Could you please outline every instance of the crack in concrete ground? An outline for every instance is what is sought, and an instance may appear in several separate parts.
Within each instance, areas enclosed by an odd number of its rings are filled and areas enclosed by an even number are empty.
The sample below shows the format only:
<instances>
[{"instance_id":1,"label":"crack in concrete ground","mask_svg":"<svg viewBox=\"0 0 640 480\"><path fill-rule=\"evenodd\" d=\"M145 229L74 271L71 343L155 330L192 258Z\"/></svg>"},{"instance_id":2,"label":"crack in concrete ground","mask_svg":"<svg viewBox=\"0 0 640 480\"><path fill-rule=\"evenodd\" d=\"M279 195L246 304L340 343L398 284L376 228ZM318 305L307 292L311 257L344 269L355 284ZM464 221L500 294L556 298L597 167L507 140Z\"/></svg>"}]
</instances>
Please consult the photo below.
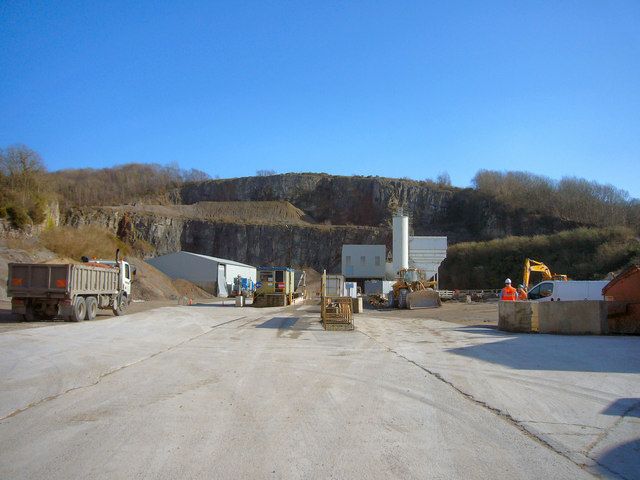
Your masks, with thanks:
<instances>
[{"instance_id":1,"label":"crack in concrete ground","mask_svg":"<svg viewBox=\"0 0 640 480\"><path fill-rule=\"evenodd\" d=\"M587 449L584 453L585 456L604 468L608 471L616 475L625 480L630 480L622 474L617 472L606 466L599 463L595 458L591 456L591 452L603 441L604 441L611 432L620 425L625 418L634 410L640 407L640 401L638 401L629 406L610 427L601 430L603 430Z\"/></svg>"},{"instance_id":2,"label":"crack in concrete ground","mask_svg":"<svg viewBox=\"0 0 640 480\"><path fill-rule=\"evenodd\" d=\"M561 425L581 427L594 429L597 430L604 430L604 428L590 425L579 424L575 423L555 422L538 421L530 420L519 420L519 422L524 423L538 424L557 425Z\"/></svg>"},{"instance_id":3,"label":"crack in concrete ground","mask_svg":"<svg viewBox=\"0 0 640 480\"><path fill-rule=\"evenodd\" d=\"M245 315L216 325L211 327L206 331L177 343L131 363L123 365L112 370L103 373L98 376L94 382L69 388L57 394L46 397L31 403L22 408L17 409L1 418L0 422L15 416L32 408L58 398L71 392L78 390L92 387L98 384L105 378L129 367L134 366L165 353L203 336L220 327L233 322L247 318Z\"/></svg>"},{"instance_id":4,"label":"crack in concrete ground","mask_svg":"<svg viewBox=\"0 0 640 480\"><path fill-rule=\"evenodd\" d=\"M639 407L640 407L640 400L627 408L611 426L603 430L594 441L590 444L585 453L588 456L591 452L594 449L607 437L609 433L620 425L624 419L632 411Z\"/></svg>"},{"instance_id":5,"label":"crack in concrete ground","mask_svg":"<svg viewBox=\"0 0 640 480\"><path fill-rule=\"evenodd\" d=\"M372 336L360 330L356 330L390 352L409 363L412 364L450 387L474 404L486 409L513 426L519 430L525 435L555 453L565 458L580 468L595 476L589 469L589 465L577 462L568 455L554 447L553 445L529 430L519 421L506 412L494 407L483 401L476 398L463 390L437 372L431 370L408 358L392 348L379 341ZM630 480L619 473L612 470L608 467L589 455L584 455L600 467L624 480ZM630 408L624 413L628 413L634 408ZM621 418L615 423L618 424L623 419Z\"/></svg>"}]
</instances>

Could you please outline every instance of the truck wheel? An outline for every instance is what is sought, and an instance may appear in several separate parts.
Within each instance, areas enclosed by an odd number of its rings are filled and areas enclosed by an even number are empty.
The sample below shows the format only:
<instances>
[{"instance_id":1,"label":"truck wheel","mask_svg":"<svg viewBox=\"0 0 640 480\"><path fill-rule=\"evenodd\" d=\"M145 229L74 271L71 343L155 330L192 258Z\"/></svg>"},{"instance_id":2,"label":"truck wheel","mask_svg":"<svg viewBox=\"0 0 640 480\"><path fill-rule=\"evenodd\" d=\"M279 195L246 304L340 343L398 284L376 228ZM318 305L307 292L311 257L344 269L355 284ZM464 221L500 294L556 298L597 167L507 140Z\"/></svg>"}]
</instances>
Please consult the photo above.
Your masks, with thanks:
<instances>
[{"instance_id":1,"label":"truck wheel","mask_svg":"<svg viewBox=\"0 0 640 480\"><path fill-rule=\"evenodd\" d=\"M86 316L87 309L84 297L76 297L73 306L73 311L71 317L70 315L70 320L76 322L80 322L84 320Z\"/></svg>"},{"instance_id":2,"label":"truck wheel","mask_svg":"<svg viewBox=\"0 0 640 480\"><path fill-rule=\"evenodd\" d=\"M25 321L32 322L36 320L35 312L33 307L30 304L26 309L25 313L23 316Z\"/></svg>"},{"instance_id":3,"label":"truck wheel","mask_svg":"<svg viewBox=\"0 0 640 480\"><path fill-rule=\"evenodd\" d=\"M86 307L86 312L87 320L93 320L96 318L97 314L98 307L97 300L95 297L87 297L85 301Z\"/></svg>"},{"instance_id":4,"label":"truck wheel","mask_svg":"<svg viewBox=\"0 0 640 480\"><path fill-rule=\"evenodd\" d=\"M126 295L125 295L121 293L116 297L115 303L112 309L113 312L115 316L119 316L124 315L126 308L128 304Z\"/></svg>"},{"instance_id":5,"label":"truck wheel","mask_svg":"<svg viewBox=\"0 0 640 480\"><path fill-rule=\"evenodd\" d=\"M398 305L400 309L404 309L407 308L407 301L408 289L401 289L399 293Z\"/></svg>"}]
</instances>

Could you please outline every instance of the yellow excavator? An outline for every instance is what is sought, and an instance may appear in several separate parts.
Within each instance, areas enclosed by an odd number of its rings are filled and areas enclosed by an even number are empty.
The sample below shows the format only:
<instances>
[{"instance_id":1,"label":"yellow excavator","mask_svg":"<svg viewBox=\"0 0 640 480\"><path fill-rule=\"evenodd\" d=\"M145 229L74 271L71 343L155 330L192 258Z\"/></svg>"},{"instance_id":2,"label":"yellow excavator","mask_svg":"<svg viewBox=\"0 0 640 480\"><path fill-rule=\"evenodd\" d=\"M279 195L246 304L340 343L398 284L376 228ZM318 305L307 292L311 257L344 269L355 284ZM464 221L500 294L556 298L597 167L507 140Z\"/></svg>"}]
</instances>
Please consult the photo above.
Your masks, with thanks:
<instances>
[{"instance_id":1,"label":"yellow excavator","mask_svg":"<svg viewBox=\"0 0 640 480\"><path fill-rule=\"evenodd\" d=\"M529 290L529 284L530 276L531 272L541 272L543 280L555 280L568 281L567 275L563 274L556 274L552 273L550 269L543 263L532 259L526 258L524 264L523 281L523 285Z\"/></svg>"}]
</instances>

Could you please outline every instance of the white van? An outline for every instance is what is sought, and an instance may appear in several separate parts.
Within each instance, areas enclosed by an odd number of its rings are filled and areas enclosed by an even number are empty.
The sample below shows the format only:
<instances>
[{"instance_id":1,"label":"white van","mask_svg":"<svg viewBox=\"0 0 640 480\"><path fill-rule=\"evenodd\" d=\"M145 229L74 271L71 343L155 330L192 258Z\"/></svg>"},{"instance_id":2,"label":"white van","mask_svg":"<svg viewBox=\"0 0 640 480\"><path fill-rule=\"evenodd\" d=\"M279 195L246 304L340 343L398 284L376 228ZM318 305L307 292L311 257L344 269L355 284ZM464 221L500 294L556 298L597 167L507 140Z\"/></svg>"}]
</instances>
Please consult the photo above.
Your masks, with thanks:
<instances>
[{"instance_id":1,"label":"white van","mask_svg":"<svg viewBox=\"0 0 640 480\"><path fill-rule=\"evenodd\" d=\"M588 300L605 300L601 290L610 282L608 280L586 281L573 281L543 281L532 288L528 293L528 300L541 302L546 301L565 301Z\"/></svg>"}]
</instances>

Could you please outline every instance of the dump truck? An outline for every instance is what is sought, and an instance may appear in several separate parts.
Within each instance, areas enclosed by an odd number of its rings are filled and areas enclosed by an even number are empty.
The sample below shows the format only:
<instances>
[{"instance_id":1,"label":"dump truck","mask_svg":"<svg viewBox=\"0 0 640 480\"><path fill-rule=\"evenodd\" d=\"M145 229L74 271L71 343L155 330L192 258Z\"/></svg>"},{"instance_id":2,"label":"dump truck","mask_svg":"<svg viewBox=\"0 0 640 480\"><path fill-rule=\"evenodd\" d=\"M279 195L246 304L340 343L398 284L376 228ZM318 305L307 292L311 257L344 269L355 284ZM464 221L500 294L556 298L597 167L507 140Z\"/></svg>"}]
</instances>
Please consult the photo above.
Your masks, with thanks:
<instances>
[{"instance_id":1,"label":"dump truck","mask_svg":"<svg viewBox=\"0 0 640 480\"><path fill-rule=\"evenodd\" d=\"M111 309L115 315L122 315L131 301L131 280L136 268L120 259L117 252L115 260L96 260L89 262L85 256L82 264L54 264L12 263L8 265L7 295L11 297L12 313L17 314L24 320L50 320L57 316L63 317L70 321L79 322L85 320L92 320L96 317L98 309Z\"/></svg>"}]
</instances>

